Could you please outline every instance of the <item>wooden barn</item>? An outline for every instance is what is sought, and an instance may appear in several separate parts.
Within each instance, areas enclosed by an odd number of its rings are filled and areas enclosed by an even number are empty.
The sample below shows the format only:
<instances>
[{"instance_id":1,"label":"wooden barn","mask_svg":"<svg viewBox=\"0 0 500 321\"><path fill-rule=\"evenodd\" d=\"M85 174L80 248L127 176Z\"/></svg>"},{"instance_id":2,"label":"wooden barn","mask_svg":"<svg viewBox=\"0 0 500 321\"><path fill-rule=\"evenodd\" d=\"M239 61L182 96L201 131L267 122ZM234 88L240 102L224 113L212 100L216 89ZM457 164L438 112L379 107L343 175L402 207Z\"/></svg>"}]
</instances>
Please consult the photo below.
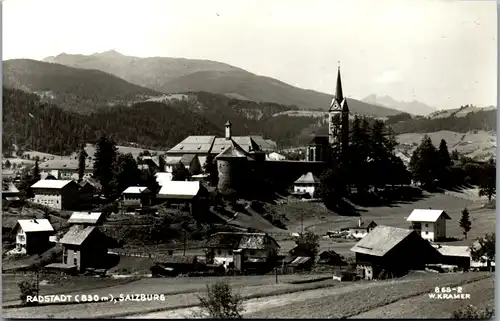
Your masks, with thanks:
<instances>
[{"instance_id":1,"label":"wooden barn","mask_svg":"<svg viewBox=\"0 0 500 321\"><path fill-rule=\"evenodd\" d=\"M332 250L327 250L329 251L324 251L319 255L317 263L319 264L335 266L343 266L347 265L347 263L343 257L334 251Z\"/></svg>"},{"instance_id":2,"label":"wooden barn","mask_svg":"<svg viewBox=\"0 0 500 321\"><path fill-rule=\"evenodd\" d=\"M405 229L379 225L358 242L351 250L355 253L358 275L363 279L376 279L386 277L405 275L409 270L424 270L426 264L440 263L443 260L441 254L427 241L422 238L416 231ZM381 275L383 271L385 276Z\"/></svg>"}]
</instances>

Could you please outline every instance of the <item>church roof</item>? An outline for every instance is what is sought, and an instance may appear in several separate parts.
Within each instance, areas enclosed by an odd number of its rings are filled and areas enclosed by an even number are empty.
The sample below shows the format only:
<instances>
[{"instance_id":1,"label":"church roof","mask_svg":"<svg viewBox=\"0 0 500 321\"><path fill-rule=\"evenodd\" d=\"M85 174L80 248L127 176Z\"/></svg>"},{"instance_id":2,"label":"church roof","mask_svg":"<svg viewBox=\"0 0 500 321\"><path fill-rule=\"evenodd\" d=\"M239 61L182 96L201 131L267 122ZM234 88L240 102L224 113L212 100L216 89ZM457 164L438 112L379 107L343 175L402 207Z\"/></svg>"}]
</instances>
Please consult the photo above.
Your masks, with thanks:
<instances>
[{"instance_id":1,"label":"church roof","mask_svg":"<svg viewBox=\"0 0 500 321\"><path fill-rule=\"evenodd\" d=\"M216 158L247 158L249 157L247 152L243 149L232 139L231 139L229 140L228 141L229 146L228 148L224 148L222 152L217 155Z\"/></svg>"},{"instance_id":2,"label":"church roof","mask_svg":"<svg viewBox=\"0 0 500 321\"><path fill-rule=\"evenodd\" d=\"M336 87L335 95L332 100L330 106L329 111L335 111L337 110L348 111L347 99L345 99L343 95L342 84L341 80L340 67L339 67L338 71Z\"/></svg>"}]
</instances>

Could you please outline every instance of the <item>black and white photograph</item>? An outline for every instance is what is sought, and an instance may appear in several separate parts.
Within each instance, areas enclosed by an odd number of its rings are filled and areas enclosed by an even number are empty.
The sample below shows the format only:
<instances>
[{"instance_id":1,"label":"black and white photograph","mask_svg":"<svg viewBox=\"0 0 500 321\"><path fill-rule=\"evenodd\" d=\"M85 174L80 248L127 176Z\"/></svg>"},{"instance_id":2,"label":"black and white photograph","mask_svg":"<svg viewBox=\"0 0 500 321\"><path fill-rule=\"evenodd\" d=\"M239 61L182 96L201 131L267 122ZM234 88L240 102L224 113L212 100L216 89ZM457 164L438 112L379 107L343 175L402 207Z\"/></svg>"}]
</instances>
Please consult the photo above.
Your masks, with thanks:
<instances>
[{"instance_id":1,"label":"black and white photograph","mask_svg":"<svg viewBox=\"0 0 500 321\"><path fill-rule=\"evenodd\" d=\"M496 176L498 76L497 1L444 0L2 0L2 12L2 311L6 319L393 319L495 319Z\"/></svg>"}]
</instances>

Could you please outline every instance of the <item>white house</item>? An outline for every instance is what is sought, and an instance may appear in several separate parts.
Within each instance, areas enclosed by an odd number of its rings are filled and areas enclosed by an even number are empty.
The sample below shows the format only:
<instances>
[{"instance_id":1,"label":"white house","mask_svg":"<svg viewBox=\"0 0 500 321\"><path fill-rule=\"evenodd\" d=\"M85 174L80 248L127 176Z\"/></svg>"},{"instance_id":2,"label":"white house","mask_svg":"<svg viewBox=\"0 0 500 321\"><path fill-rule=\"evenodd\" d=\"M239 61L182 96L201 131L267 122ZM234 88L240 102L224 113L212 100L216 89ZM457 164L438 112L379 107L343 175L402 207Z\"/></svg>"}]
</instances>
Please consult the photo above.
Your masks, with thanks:
<instances>
[{"instance_id":1,"label":"white house","mask_svg":"<svg viewBox=\"0 0 500 321\"><path fill-rule=\"evenodd\" d=\"M50 247L49 239L50 235L54 233L54 229L48 219L28 219L24 220L18 220L14 229L16 236L16 246L15 253L30 254L41 253Z\"/></svg>"},{"instance_id":2,"label":"white house","mask_svg":"<svg viewBox=\"0 0 500 321\"><path fill-rule=\"evenodd\" d=\"M79 203L80 192L79 191L80 187L74 180L40 180L30 187L35 195L32 201L35 203L47 206L55 209L62 210L70 209Z\"/></svg>"},{"instance_id":3,"label":"white house","mask_svg":"<svg viewBox=\"0 0 500 321\"><path fill-rule=\"evenodd\" d=\"M412 229L418 232L421 236L423 238L430 241L436 241L446 238L446 220L451 220L448 214L446 214L443 210L423 209L415 209L410 215L407 219L407 221L412 223L411 228Z\"/></svg>"},{"instance_id":4,"label":"white house","mask_svg":"<svg viewBox=\"0 0 500 321\"><path fill-rule=\"evenodd\" d=\"M196 197L200 191L201 185L199 181L163 181L161 188L157 196L158 199L183 200L189 201Z\"/></svg>"},{"instance_id":5,"label":"white house","mask_svg":"<svg viewBox=\"0 0 500 321\"><path fill-rule=\"evenodd\" d=\"M122 201L121 203L122 207L131 208L140 208L142 205L142 193L148 188L146 187L132 186L125 189L122 193Z\"/></svg>"},{"instance_id":6,"label":"white house","mask_svg":"<svg viewBox=\"0 0 500 321\"><path fill-rule=\"evenodd\" d=\"M160 186L162 186L167 182L173 181L172 180L172 178L173 176L171 172L159 172L155 174L156 180Z\"/></svg>"},{"instance_id":7,"label":"white house","mask_svg":"<svg viewBox=\"0 0 500 321\"><path fill-rule=\"evenodd\" d=\"M318 188L320 182L319 179L310 172L309 172L303 175L302 175L302 176L294 182L294 193L297 194L309 194L310 197L313 198L316 196L316 192Z\"/></svg>"},{"instance_id":8,"label":"white house","mask_svg":"<svg viewBox=\"0 0 500 321\"><path fill-rule=\"evenodd\" d=\"M65 158L61 157L60 159L55 159L44 162L39 165L40 173L41 177L44 178L50 175L54 176L57 179L64 179L68 180L77 179L79 178L78 168L79 170L79 163L78 159ZM93 171L93 164L88 158L85 163L84 174L83 178L91 178Z\"/></svg>"}]
</instances>

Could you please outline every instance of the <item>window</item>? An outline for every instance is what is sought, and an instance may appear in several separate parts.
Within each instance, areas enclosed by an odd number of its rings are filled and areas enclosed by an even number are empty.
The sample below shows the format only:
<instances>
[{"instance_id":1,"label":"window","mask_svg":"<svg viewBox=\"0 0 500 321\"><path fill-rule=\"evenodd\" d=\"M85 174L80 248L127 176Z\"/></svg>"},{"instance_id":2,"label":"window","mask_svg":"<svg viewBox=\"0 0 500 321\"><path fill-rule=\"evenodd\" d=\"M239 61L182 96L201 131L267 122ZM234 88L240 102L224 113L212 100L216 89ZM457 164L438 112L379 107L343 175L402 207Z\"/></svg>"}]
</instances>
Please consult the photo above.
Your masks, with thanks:
<instances>
[{"instance_id":1,"label":"window","mask_svg":"<svg viewBox=\"0 0 500 321\"><path fill-rule=\"evenodd\" d=\"M63 264L67 264L68 255L66 250L64 253L63 260Z\"/></svg>"},{"instance_id":2,"label":"window","mask_svg":"<svg viewBox=\"0 0 500 321\"><path fill-rule=\"evenodd\" d=\"M428 231L425 231L425 235L428 235Z\"/></svg>"},{"instance_id":3,"label":"window","mask_svg":"<svg viewBox=\"0 0 500 321\"><path fill-rule=\"evenodd\" d=\"M74 258L74 265L78 265L78 263L77 258Z\"/></svg>"},{"instance_id":4,"label":"window","mask_svg":"<svg viewBox=\"0 0 500 321\"><path fill-rule=\"evenodd\" d=\"M428 227L428 224L426 222L425 227Z\"/></svg>"}]
</instances>

